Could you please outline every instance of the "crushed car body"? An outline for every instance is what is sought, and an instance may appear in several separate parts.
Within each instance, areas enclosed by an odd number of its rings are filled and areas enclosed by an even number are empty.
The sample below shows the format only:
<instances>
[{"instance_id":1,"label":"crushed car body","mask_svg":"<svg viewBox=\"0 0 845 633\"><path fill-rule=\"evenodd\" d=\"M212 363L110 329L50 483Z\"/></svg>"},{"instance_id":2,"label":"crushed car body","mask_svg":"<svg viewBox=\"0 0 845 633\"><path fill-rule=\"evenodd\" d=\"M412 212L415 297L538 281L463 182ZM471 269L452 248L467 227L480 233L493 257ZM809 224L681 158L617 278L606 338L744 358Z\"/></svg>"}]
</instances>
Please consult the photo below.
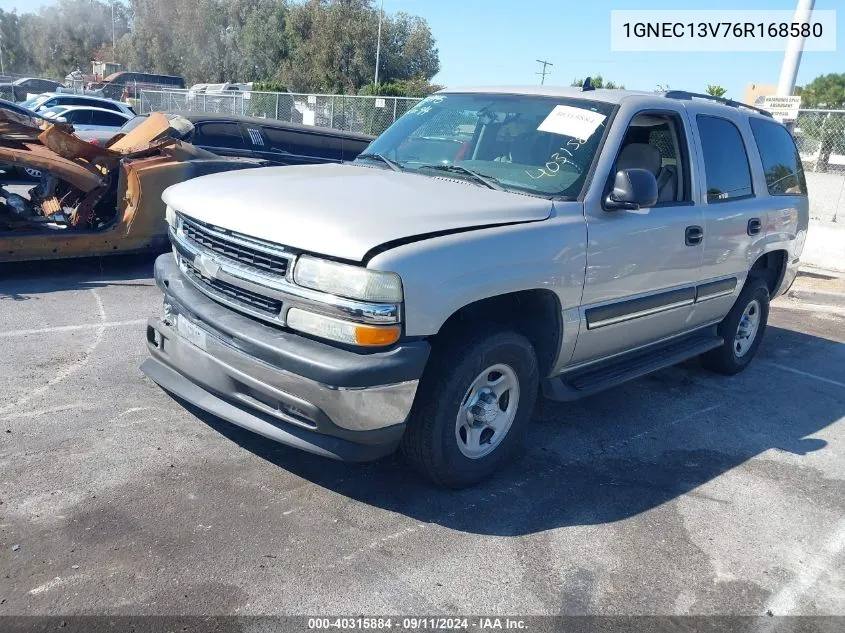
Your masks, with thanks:
<instances>
[{"instance_id":1,"label":"crushed car body","mask_svg":"<svg viewBox=\"0 0 845 633\"><path fill-rule=\"evenodd\" d=\"M93 144L74 135L71 125L52 125L34 117L29 117L0 109L0 164L36 169L42 172L41 180L24 195L9 190L7 181L0 183L0 262L89 256L163 249L167 248L167 226L161 192L172 184L210 173L263 166L265 161L243 158L222 157L177 139L171 133L170 121L162 114L154 113L128 134L115 136L104 145Z\"/></svg>"}]
</instances>

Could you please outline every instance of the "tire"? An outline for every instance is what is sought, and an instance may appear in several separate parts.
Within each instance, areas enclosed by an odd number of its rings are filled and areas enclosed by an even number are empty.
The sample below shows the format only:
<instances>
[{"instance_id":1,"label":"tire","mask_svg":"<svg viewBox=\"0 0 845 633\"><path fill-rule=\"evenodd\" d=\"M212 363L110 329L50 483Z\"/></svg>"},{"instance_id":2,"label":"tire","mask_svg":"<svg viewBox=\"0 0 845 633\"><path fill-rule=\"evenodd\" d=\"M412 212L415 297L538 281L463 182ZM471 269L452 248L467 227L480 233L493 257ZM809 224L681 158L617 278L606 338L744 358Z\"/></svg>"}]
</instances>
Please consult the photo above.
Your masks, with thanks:
<instances>
[{"instance_id":1,"label":"tire","mask_svg":"<svg viewBox=\"0 0 845 633\"><path fill-rule=\"evenodd\" d=\"M435 347L420 386L400 448L408 462L419 472L437 485L452 488L463 488L491 476L519 447L536 402L539 381L537 360L533 347L525 337L513 331L483 326L474 332L462 331L442 341Z\"/></svg>"},{"instance_id":2,"label":"tire","mask_svg":"<svg viewBox=\"0 0 845 633\"><path fill-rule=\"evenodd\" d=\"M708 370L725 375L734 375L742 371L748 366L755 355L765 332L769 311L769 291L765 280L758 278L751 278L747 282L731 310L718 327L718 333L725 341L723 345L702 355L701 360L703 366ZM740 337L743 329L748 336ZM752 326L756 321L756 327Z\"/></svg>"}]
</instances>

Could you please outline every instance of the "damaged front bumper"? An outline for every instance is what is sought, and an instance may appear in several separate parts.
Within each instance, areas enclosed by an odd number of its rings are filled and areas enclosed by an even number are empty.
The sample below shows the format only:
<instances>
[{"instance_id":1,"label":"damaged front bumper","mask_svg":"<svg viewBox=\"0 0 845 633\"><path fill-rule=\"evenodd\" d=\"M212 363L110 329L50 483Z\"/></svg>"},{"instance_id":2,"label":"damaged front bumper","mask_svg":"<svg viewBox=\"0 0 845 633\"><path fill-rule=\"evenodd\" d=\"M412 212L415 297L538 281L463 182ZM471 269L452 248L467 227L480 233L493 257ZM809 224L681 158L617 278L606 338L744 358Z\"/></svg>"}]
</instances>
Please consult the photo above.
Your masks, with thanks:
<instances>
[{"instance_id":1,"label":"damaged front bumper","mask_svg":"<svg viewBox=\"0 0 845 633\"><path fill-rule=\"evenodd\" d=\"M430 349L425 341L411 342L381 353L360 354L308 339L258 322L222 306L205 296L183 277L171 253L157 258L155 269L156 282L165 294L166 315L149 321L146 335L151 356L141 369L160 386L196 406L230 422L277 441L319 455L349 461L371 461L394 451L400 441Z\"/></svg>"}]
</instances>

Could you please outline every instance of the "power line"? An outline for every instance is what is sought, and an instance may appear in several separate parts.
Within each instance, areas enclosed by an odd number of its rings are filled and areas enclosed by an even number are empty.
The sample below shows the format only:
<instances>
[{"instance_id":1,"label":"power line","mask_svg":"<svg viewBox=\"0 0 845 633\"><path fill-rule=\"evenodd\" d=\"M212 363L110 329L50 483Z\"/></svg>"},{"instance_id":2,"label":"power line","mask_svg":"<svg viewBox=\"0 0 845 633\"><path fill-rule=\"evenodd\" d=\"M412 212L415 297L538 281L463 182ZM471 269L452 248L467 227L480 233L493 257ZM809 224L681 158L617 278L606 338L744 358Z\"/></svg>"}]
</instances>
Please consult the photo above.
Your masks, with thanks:
<instances>
[{"instance_id":1,"label":"power line","mask_svg":"<svg viewBox=\"0 0 845 633\"><path fill-rule=\"evenodd\" d=\"M554 66L551 62L544 60L536 59L537 62L543 65L542 71L534 74L541 75L541 85L544 85L545 78L547 74L550 74L550 71L546 71L548 66Z\"/></svg>"}]
</instances>

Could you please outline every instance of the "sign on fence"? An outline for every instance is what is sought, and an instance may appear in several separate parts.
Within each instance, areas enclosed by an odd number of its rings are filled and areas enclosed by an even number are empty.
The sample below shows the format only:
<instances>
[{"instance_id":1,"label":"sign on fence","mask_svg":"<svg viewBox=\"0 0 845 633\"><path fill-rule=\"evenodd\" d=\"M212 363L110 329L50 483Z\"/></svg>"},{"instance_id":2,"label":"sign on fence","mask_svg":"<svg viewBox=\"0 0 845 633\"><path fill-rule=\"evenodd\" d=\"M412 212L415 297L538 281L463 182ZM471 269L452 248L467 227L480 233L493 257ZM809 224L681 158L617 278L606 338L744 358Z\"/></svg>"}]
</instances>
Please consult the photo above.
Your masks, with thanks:
<instances>
[{"instance_id":1,"label":"sign on fence","mask_svg":"<svg viewBox=\"0 0 845 633\"><path fill-rule=\"evenodd\" d=\"M764 99L763 108L771 113L773 117L782 122L789 122L797 120L801 102L801 96L766 96Z\"/></svg>"},{"instance_id":2,"label":"sign on fence","mask_svg":"<svg viewBox=\"0 0 845 633\"><path fill-rule=\"evenodd\" d=\"M383 98L376 98L375 101L375 107L378 108L384 108L386 104L385 99Z\"/></svg>"}]
</instances>

